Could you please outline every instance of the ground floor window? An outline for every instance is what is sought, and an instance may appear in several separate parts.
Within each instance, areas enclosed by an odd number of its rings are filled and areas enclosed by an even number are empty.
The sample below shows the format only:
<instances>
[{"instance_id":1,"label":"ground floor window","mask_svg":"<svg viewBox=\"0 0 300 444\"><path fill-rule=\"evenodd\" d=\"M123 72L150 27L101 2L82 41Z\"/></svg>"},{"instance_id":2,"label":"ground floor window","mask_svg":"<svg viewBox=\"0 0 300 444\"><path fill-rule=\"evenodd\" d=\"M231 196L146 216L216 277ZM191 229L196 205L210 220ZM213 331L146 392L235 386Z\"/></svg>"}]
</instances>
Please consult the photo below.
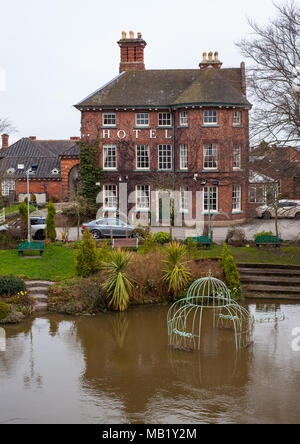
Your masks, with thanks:
<instances>
[{"instance_id":1,"label":"ground floor window","mask_svg":"<svg viewBox=\"0 0 300 444\"><path fill-rule=\"evenodd\" d=\"M241 186L233 186L232 200L233 202L233 211L241 211Z\"/></svg>"},{"instance_id":2,"label":"ground floor window","mask_svg":"<svg viewBox=\"0 0 300 444\"><path fill-rule=\"evenodd\" d=\"M189 208L188 193L188 187L184 186L183 185L180 189L180 211L183 212L188 212Z\"/></svg>"},{"instance_id":3,"label":"ground floor window","mask_svg":"<svg viewBox=\"0 0 300 444\"><path fill-rule=\"evenodd\" d=\"M136 208L139 210L149 210L150 208L150 186L146 185L137 185L136 188Z\"/></svg>"},{"instance_id":4,"label":"ground floor window","mask_svg":"<svg viewBox=\"0 0 300 444\"><path fill-rule=\"evenodd\" d=\"M104 185L103 189L104 199L104 205L106 209L115 210L117 209L117 186L115 185Z\"/></svg>"},{"instance_id":5,"label":"ground floor window","mask_svg":"<svg viewBox=\"0 0 300 444\"><path fill-rule=\"evenodd\" d=\"M7 181L2 181L1 186L1 190L2 196L9 196L10 191L15 191L15 181L11 180L5 180Z\"/></svg>"},{"instance_id":6,"label":"ground floor window","mask_svg":"<svg viewBox=\"0 0 300 444\"><path fill-rule=\"evenodd\" d=\"M256 183L258 184L251 184L249 187L249 203L253 203L262 204L272 202L280 193L280 183L260 184Z\"/></svg>"},{"instance_id":7,"label":"ground floor window","mask_svg":"<svg viewBox=\"0 0 300 444\"><path fill-rule=\"evenodd\" d=\"M205 187L204 190L204 212L214 211L214 212L218 211L218 188L216 187Z\"/></svg>"}]
</instances>

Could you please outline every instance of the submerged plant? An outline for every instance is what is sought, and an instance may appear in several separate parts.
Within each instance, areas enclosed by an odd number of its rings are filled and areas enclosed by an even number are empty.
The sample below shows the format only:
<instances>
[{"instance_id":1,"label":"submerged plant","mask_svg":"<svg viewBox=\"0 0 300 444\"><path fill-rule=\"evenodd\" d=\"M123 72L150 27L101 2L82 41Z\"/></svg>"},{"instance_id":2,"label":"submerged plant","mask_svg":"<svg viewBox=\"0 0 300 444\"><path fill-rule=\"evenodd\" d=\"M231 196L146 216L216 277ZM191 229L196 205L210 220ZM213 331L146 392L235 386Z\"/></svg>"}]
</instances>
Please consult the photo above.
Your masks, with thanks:
<instances>
[{"instance_id":1,"label":"submerged plant","mask_svg":"<svg viewBox=\"0 0 300 444\"><path fill-rule=\"evenodd\" d=\"M110 299L109 305L113 307L114 310L123 312L127 309L133 285L130 279L126 273L128 267L132 260L132 254L127 252L122 252L120 249L111 253L110 260L111 261L102 263L102 267L106 279L102 285L103 288Z\"/></svg>"},{"instance_id":2,"label":"submerged plant","mask_svg":"<svg viewBox=\"0 0 300 444\"><path fill-rule=\"evenodd\" d=\"M174 299L176 299L179 292L185 289L187 285L191 279L191 274L188 270L186 265L188 264L187 255L187 250L185 246L181 245L177 242L172 242L166 249L166 258L163 262L164 265L163 270L164 274L163 279L168 285L168 291L174 293Z\"/></svg>"}]
</instances>

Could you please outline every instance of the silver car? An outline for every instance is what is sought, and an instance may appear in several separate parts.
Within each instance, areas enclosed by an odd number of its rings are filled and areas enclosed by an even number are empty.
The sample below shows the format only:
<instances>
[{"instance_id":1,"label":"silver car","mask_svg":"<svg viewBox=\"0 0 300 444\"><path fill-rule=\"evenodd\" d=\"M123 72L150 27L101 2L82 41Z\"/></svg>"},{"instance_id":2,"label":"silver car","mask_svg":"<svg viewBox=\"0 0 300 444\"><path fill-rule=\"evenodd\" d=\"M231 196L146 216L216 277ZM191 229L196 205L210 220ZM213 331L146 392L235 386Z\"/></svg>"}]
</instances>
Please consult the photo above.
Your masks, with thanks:
<instances>
[{"instance_id":1,"label":"silver car","mask_svg":"<svg viewBox=\"0 0 300 444\"><path fill-rule=\"evenodd\" d=\"M44 217L30 217L31 231L33 241L34 240L44 240L46 236L45 237L46 231L46 218ZM17 220L8 225L4 225L0 228L2 232L3 231L10 229L16 237L20 236L21 232L21 223L20 219L17 219Z\"/></svg>"},{"instance_id":2,"label":"silver car","mask_svg":"<svg viewBox=\"0 0 300 444\"><path fill-rule=\"evenodd\" d=\"M98 239L111 236L116 237L132 237L134 234L135 227L126 223L119 219L115 218L101 218L88 223L84 223L82 226L82 232L89 228L94 239Z\"/></svg>"},{"instance_id":3,"label":"silver car","mask_svg":"<svg viewBox=\"0 0 300 444\"><path fill-rule=\"evenodd\" d=\"M300 200L289 200L281 200L278 202L277 213L278 218L291 218L300 219ZM268 219L275 218L276 209L274 205L262 205L256 209L258 218Z\"/></svg>"}]
</instances>

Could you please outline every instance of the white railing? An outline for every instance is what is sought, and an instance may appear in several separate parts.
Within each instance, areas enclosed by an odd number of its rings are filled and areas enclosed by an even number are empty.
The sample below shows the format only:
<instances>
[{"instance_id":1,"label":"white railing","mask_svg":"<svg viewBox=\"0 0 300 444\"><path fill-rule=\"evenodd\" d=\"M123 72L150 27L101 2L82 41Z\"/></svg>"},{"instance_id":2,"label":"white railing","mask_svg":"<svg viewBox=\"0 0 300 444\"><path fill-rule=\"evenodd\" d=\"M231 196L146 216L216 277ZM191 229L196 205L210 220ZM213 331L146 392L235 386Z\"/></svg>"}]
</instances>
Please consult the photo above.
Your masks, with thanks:
<instances>
[{"instance_id":1,"label":"white railing","mask_svg":"<svg viewBox=\"0 0 300 444\"><path fill-rule=\"evenodd\" d=\"M0 223L4 223L5 221L5 209L4 207L1 211L0 209Z\"/></svg>"}]
</instances>

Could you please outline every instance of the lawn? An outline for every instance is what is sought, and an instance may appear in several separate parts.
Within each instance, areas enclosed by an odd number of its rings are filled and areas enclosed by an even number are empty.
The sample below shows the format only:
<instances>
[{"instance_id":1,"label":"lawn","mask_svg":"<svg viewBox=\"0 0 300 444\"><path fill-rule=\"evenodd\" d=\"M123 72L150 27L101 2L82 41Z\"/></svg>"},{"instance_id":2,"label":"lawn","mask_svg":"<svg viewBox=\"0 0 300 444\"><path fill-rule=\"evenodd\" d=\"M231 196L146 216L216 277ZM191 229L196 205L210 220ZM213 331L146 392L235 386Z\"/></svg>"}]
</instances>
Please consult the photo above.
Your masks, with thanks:
<instances>
[{"instance_id":1,"label":"lawn","mask_svg":"<svg viewBox=\"0 0 300 444\"><path fill-rule=\"evenodd\" d=\"M20 211L19 210L19 205L14 205L10 207L6 207L5 210L5 214L8 215L12 213ZM30 205L30 212L34 211L35 209L36 208L32 205Z\"/></svg>"},{"instance_id":2,"label":"lawn","mask_svg":"<svg viewBox=\"0 0 300 444\"><path fill-rule=\"evenodd\" d=\"M230 247L229 248L232 255L237 263L252 263L292 265L300 265L300 247L295 247L291 246L278 248L270 247L259 248L253 247L249 248L243 247ZM199 250L199 258L209 257L210 258L221 258L222 247L218 245L213 245L210 250Z\"/></svg>"},{"instance_id":3,"label":"lawn","mask_svg":"<svg viewBox=\"0 0 300 444\"><path fill-rule=\"evenodd\" d=\"M75 269L74 250L61 246L46 246L44 254L41 258L27 258L19 257L17 250L8 250L0 251L0 275L9 275L20 276L28 279L49 280L58 281L72 277L76 274Z\"/></svg>"},{"instance_id":4,"label":"lawn","mask_svg":"<svg viewBox=\"0 0 300 444\"><path fill-rule=\"evenodd\" d=\"M63 246L53 245L51 246L46 246L44 254L41 258L25 258L19 257L16 250L8 250L0 251L0 275L13 275L23 277L27 279L41 279L59 281L76 276L75 263L75 250ZM258 263L275 264L300 265L300 247L283 247L279 249L273 248L246 248L230 247L230 251L237 263ZM202 249L198 252L197 258L203 258L218 259L221 257L222 247L214 244L210 250Z\"/></svg>"}]
</instances>

